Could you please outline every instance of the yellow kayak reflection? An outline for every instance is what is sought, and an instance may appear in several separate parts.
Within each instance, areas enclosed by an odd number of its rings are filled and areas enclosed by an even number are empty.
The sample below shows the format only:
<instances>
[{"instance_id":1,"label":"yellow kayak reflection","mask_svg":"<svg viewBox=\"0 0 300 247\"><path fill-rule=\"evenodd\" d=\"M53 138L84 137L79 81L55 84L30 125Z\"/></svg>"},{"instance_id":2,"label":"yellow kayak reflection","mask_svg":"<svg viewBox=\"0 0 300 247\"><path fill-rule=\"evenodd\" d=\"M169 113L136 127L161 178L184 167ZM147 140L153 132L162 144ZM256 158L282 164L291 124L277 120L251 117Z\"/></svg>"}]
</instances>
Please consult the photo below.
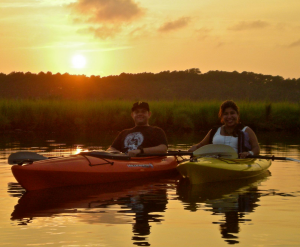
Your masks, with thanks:
<instances>
[{"instance_id":1,"label":"yellow kayak reflection","mask_svg":"<svg viewBox=\"0 0 300 247\"><path fill-rule=\"evenodd\" d=\"M258 186L271 175L269 171L265 171L264 173L252 178L237 180L218 182L214 182L199 184L191 184L188 179L182 179L177 188L178 199L182 201L185 209L191 211L203 210L212 212L212 215L219 216L222 218L218 221L213 223L218 225L223 239L230 244L234 244L239 243L237 234L239 233L239 224L248 221L252 221L249 219L245 219L247 214L255 211L255 208L259 206L258 202L262 192L258 190Z\"/></svg>"}]
</instances>

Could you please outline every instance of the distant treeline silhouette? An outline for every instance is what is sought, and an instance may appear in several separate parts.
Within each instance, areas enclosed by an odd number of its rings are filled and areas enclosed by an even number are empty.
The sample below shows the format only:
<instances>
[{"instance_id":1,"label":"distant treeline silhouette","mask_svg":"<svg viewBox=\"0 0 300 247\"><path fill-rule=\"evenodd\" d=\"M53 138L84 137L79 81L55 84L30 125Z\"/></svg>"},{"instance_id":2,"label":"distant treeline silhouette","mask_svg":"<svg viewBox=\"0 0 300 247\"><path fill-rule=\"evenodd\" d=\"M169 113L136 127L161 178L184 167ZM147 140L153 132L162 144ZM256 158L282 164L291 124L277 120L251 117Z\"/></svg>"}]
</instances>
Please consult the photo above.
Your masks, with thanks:
<instances>
[{"instance_id":1,"label":"distant treeline silhouette","mask_svg":"<svg viewBox=\"0 0 300 247\"><path fill-rule=\"evenodd\" d=\"M32 73L14 72L7 74L0 73L0 98L8 98L21 99L25 98L38 99L68 99L91 100L113 100L117 99L124 100L190 100L194 101L209 100L224 100L229 99L238 100L261 101L269 101L276 102L280 101L299 102L300 96L300 78L296 79L285 79L280 76L275 76L258 74L251 72L237 72L211 71L202 74L198 68L193 68L182 71L164 71L157 73L147 73L149 72L135 74L125 73L115 76L100 77L100 76L71 75L67 73L63 74L58 73L56 74L41 72L37 74Z\"/></svg>"}]
</instances>

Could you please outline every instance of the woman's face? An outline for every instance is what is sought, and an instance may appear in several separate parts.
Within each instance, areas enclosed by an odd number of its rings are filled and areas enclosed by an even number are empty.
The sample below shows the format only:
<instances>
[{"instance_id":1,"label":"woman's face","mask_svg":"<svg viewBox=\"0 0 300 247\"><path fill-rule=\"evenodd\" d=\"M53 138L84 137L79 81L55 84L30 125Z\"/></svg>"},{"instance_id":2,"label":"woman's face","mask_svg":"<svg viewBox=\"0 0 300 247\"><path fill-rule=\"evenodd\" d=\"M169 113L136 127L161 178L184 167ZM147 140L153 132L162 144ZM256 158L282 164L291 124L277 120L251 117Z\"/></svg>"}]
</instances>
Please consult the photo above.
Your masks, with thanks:
<instances>
[{"instance_id":1,"label":"woman's face","mask_svg":"<svg viewBox=\"0 0 300 247\"><path fill-rule=\"evenodd\" d=\"M227 108L226 108L222 115L222 119L221 120L225 125L229 127L233 127L239 123L239 116L237 112L237 111L230 107L229 107Z\"/></svg>"}]
</instances>

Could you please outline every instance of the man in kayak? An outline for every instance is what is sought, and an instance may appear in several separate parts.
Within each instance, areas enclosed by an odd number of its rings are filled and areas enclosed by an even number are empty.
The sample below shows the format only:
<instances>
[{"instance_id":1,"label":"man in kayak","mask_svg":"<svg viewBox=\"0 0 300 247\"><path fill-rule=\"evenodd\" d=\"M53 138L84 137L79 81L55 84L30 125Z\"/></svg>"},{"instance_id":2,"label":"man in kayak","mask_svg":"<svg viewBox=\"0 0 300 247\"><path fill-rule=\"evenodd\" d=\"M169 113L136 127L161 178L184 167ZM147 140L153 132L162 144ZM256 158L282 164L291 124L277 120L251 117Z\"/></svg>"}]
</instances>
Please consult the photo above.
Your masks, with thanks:
<instances>
[{"instance_id":1,"label":"man in kayak","mask_svg":"<svg viewBox=\"0 0 300 247\"><path fill-rule=\"evenodd\" d=\"M135 102L131 110L131 116L134 120L135 126L134 128L128 129L123 130L116 138L113 143L108 149L107 151L120 152L126 153L130 156L136 156L137 154L162 153L166 153L168 147L166 135L162 129L158 127L149 125L149 119L151 115L149 104L145 102Z\"/></svg>"}]
</instances>

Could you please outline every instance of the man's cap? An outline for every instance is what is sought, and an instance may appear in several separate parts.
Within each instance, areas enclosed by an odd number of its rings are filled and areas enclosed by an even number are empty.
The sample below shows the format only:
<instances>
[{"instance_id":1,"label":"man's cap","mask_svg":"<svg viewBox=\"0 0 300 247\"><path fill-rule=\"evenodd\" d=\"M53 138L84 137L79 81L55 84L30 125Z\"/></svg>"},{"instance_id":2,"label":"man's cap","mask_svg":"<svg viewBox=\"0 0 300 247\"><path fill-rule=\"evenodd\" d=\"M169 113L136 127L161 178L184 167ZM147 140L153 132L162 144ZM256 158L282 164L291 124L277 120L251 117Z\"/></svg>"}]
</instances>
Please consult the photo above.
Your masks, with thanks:
<instances>
[{"instance_id":1,"label":"man's cap","mask_svg":"<svg viewBox=\"0 0 300 247\"><path fill-rule=\"evenodd\" d=\"M143 108L147 110L148 111L150 111L149 104L146 102L139 101L139 102L134 103L132 108L131 111L134 111L139 108Z\"/></svg>"}]
</instances>

